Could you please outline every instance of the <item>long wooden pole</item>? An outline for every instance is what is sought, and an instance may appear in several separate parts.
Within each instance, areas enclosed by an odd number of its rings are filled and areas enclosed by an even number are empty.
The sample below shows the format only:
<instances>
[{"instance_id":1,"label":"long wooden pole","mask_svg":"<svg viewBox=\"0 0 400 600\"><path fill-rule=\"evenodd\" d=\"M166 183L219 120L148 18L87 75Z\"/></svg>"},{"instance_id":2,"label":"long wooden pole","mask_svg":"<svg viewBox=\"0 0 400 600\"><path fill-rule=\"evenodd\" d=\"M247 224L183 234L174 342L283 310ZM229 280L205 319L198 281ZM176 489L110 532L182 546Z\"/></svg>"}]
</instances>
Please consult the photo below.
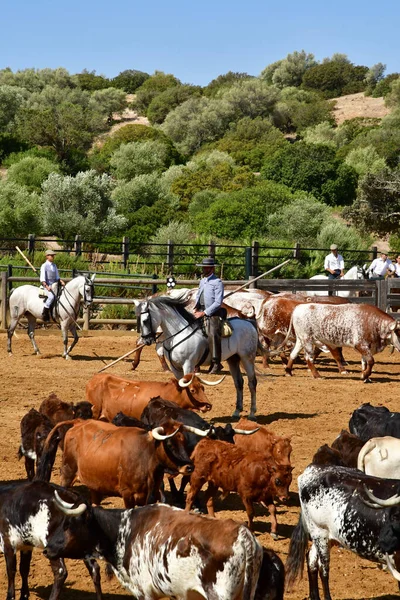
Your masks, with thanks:
<instances>
[{"instance_id":1,"label":"long wooden pole","mask_svg":"<svg viewBox=\"0 0 400 600\"><path fill-rule=\"evenodd\" d=\"M147 345L145 344L141 344L134 349L128 352L122 356L112 362L108 364L104 367L97 372L99 373L107 369L125 358L133 353Z\"/></svg>"},{"instance_id":2,"label":"long wooden pole","mask_svg":"<svg viewBox=\"0 0 400 600\"><path fill-rule=\"evenodd\" d=\"M247 282L224 296L224 300L233 294L247 287L254 282L264 277L267 275L289 263L292 259L290 258L269 270L265 272L253 279L249 282Z\"/></svg>"},{"instance_id":3,"label":"long wooden pole","mask_svg":"<svg viewBox=\"0 0 400 600\"><path fill-rule=\"evenodd\" d=\"M16 248L16 249L21 255L27 263L33 270L37 275L38 273L37 269L36 269L25 255L17 245Z\"/></svg>"}]
</instances>

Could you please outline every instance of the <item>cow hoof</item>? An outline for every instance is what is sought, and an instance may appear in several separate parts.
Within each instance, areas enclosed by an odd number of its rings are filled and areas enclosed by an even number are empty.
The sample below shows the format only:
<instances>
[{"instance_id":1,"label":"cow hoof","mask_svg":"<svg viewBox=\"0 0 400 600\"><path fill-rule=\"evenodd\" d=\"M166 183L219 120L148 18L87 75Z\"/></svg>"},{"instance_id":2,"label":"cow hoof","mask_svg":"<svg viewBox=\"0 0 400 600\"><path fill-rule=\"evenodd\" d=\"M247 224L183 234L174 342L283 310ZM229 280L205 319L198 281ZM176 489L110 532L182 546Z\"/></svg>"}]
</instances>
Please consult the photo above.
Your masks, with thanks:
<instances>
[{"instance_id":1,"label":"cow hoof","mask_svg":"<svg viewBox=\"0 0 400 600\"><path fill-rule=\"evenodd\" d=\"M345 375L349 374L348 373L348 371L347 370L344 370L340 371L340 374Z\"/></svg>"},{"instance_id":2,"label":"cow hoof","mask_svg":"<svg viewBox=\"0 0 400 600\"><path fill-rule=\"evenodd\" d=\"M249 414L247 418L248 420L256 422L257 420L255 415L253 414Z\"/></svg>"},{"instance_id":3,"label":"cow hoof","mask_svg":"<svg viewBox=\"0 0 400 600\"><path fill-rule=\"evenodd\" d=\"M8 352L8 356L11 357L13 356L13 354L10 350L10 352Z\"/></svg>"},{"instance_id":4,"label":"cow hoof","mask_svg":"<svg viewBox=\"0 0 400 600\"><path fill-rule=\"evenodd\" d=\"M271 534L270 534L273 540L275 540L275 541L279 539L279 535L276 533L271 532Z\"/></svg>"},{"instance_id":5,"label":"cow hoof","mask_svg":"<svg viewBox=\"0 0 400 600\"><path fill-rule=\"evenodd\" d=\"M370 378L368 378L362 381L365 383L372 383L372 380Z\"/></svg>"}]
</instances>

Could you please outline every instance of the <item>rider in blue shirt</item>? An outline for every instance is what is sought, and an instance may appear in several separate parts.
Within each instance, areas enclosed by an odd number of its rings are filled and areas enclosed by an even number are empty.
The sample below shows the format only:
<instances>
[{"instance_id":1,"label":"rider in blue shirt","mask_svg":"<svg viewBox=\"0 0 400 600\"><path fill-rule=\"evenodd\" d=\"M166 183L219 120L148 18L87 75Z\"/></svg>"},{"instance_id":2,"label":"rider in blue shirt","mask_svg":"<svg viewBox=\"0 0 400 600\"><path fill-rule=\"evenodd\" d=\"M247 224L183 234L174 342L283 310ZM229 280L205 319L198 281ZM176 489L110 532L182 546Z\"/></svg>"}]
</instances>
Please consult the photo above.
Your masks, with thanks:
<instances>
[{"instance_id":1,"label":"rider in blue shirt","mask_svg":"<svg viewBox=\"0 0 400 600\"><path fill-rule=\"evenodd\" d=\"M64 281L60 279L57 267L54 262L54 257L56 253L52 250L46 250L46 262L41 265L40 274L40 280L44 289L47 291L47 298L44 305L42 316L43 321L47 322L50 321L50 309L55 298L54 290L56 292L59 281L61 285L65 285Z\"/></svg>"},{"instance_id":2,"label":"rider in blue shirt","mask_svg":"<svg viewBox=\"0 0 400 600\"><path fill-rule=\"evenodd\" d=\"M224 294L224 287L222 281L214 273L216 264L212 257L203 259L202 263L195 266L202 267L203 274L196 297L194 312L196 318L205 317L206 329L210 346L211 358L211 363L209 373L216 374L222 370L221 359L221 317L226 318L226 312L222 305Z\"/></svg>"}]
</instances>

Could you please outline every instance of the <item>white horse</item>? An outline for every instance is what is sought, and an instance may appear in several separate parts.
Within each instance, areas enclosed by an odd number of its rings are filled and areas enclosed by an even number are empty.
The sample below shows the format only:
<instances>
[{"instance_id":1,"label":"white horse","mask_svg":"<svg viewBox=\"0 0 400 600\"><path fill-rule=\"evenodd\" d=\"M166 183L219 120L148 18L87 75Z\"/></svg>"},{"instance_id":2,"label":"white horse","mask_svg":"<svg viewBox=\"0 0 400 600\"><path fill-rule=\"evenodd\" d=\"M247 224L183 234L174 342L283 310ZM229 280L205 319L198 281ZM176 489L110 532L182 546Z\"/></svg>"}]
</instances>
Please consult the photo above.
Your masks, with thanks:
<instances>
[{"instance_id":1,"label":"white horse","mask_svg":"<svg viewBox=\"0 0 400 600\"><path fill-rule=\"evenodd\" d=\"M62 289L53 306L54 321L60 324L64 345L64 351L62 356L66 359L70 358L69 354L79 339L76 328L80 302L82 297L85 308L93 302L95 273L91 278L81 275L68 282ZM43 300L39 296L40 289L36 286L30 285L23 285L13 290L9 302L11 321L8 330L8 353L12 355L11 343L13 334L20 318L25 315L28 321L28 334L31 340L35 353L40 354L34 335L36 320L42 318L43 306ZM72 333L74 340L68 348L68 329Z\"/></svg>"},{"instance_id":2,"label":"white horse","mask_svg":"<svg viewBox=\"0 0 400 600\"><path fill-rule=\"evenodd\" d=\"M366 265L362 266L364 267L354 266L349 269L341 279L342 280L361 280L366 279ZM325 291L315 291L307 291L306 294L308 295L321 296L325 296L329 294ZM348 289L343 291L338 291L337 296L345 298L350 297L351 293ZM310 280L329 280L328 276L324 275L316 275L312 277L311 276Z\"/></svg>"},{"instance_id":3,"label":"white horse","mask_svg":"<svg viewBox=\"0 0 400 600\"><path fill-rule=\"evenodd\" d=\"M210 364L210 358L208 339L202 332L201 320L196 319L193 314L184 309L184 301L178 298L161 296L150 300L135 301L138 323L143 341L147 344L156 343L156 331L160 326L164 335L163 344L165 353L170 363L172 372L177 379L189 373L193 373L196 365L201 364ZM243 378L240 369L241 362L248 377L248 384L251 395L251 406L249 418L254 420L256 409L256 387L257 383L254 364L258 345L258 336L256 328L248 321L236 318L230 321L233 326L233 332L230 337L222 339L222 359L227 361L235 384L237 395L234 417L238 418L243 408Z\"/></svg>"}]
</instances>

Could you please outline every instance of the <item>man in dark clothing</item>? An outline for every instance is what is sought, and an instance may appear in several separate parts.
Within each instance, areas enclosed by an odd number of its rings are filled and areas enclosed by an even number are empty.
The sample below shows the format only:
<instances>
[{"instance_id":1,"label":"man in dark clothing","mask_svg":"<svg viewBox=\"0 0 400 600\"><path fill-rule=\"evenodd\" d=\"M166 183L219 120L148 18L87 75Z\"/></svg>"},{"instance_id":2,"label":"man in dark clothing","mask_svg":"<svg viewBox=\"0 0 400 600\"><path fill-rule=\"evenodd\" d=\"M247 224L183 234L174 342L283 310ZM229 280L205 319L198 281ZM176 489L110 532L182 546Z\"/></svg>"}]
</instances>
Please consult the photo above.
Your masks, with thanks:
<instances>
[{"instance_id":1,"label":"man in dark clothing","mask_svg":"<svg viewBox=\"0 0 400 600\"><path fill-rule=\"evenodd\" d=\"M221 317L226 318L226 311L222 308L222 304L224 295L224 287L222 281L214 273L216 264L213 258L204 258L201 264L197 264L196 266L202 267L203 274L196 297L194 312L196 318L206 317L205 322L210 347L211 359L211 365L208 373L217 374L222 370L221 359Z\"/></svg>"}]
</instances>

